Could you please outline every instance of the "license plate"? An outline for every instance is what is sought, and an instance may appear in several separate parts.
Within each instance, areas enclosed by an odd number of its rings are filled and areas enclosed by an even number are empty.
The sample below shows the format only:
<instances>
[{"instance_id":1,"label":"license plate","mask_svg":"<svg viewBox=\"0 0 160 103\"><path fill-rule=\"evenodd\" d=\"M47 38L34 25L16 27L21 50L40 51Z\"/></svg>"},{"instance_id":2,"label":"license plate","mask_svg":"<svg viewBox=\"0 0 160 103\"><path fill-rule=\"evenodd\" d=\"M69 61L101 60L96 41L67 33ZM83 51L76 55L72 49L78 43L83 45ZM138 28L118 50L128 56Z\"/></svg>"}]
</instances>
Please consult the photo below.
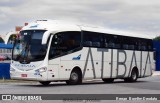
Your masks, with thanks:
<instances>
[{"instance_id":1,"label":"license plate","mask_svg":"<svg viewBox=\"0 0 160 103\"><path fill-rule=\"evenodd\" d=\"M27 74L21 74L21 77L27 77Z\"/></svg>"}]
</instances>

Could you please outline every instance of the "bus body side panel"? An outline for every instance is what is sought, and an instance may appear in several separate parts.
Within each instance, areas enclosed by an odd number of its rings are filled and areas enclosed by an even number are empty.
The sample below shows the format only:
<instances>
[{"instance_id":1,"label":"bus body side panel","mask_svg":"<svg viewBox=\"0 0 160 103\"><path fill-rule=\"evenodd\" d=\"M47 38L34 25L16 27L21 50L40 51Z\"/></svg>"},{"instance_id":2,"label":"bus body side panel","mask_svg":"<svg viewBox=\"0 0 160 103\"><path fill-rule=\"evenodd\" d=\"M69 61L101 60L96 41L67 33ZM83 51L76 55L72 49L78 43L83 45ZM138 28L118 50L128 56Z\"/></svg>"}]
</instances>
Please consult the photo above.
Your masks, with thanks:
<instances>
[{"instance_id":1,"label":"bus body side panel","mask_svg":"<svg viewBox=\"0 0 160 103\"><path fill-rule=\"evenodd\" d=\"M144 77L145 76L145 72L147 71L144 71L148 68L146 68L147 64L146 66L147 54L147 52L144 52L143 50L142 55L142 59L141 64L142 62L141 66L142 64L141 73L141 77Z\"/></svg>"},{"instance_id":2,"label":"bus body side panel","mask_svg":"<svg viewBox=\"0 0 160 103\"><path fill-rule=\"evenodd\" d=\"M91 67L88 68L91 69L92 75L93 73L93 78L96 79L100 79L102 74L101 75L102 71L102 67L103 69L102 64L103 66L102 62L103 63L102 53L103 49L99 48L93 48L92 47L91 52L88 52L89 56L89 62L87 63L91 64Z\"/></svg>"},{"instance_id":3,"label":"bus body side panel","mask_svg":"<svg viewBox=\"0 0 160 103\"><path fill-rule=\"evenodd\" d=\"M110 56L112 52L113 53L113 60L107 65L111 64L112 65L111 69L112 73L111 71L112 78L116 78L117 76L117 68L116 70L117 66L117 60L116 62L117 58L117 50L113 49L109 49L111 50L110 54ZM112 50L113 50L114 51L112 51Z\"/></svg>"},{"instance_id":4,"label":"bus body side panel","mask_svg":"<svg viewBox=\"0 0 160 103\"><path fill-rule=\"evenodd\" d=\"M154 59L154 52L150 52L151 62L151 73L152 75L154 70L155 72L156 65L156 61Z\"/></svg>"},{"instance_id":5,"label":"bus body side panel","mask_svg":"<svg viewBox=\"0 0 160 103\"><path fill-rule=\"evenodd\" d=\"M123 78L130 77L132 70L135 67L137 67L139 73L139 77L150 76L151 74L151 65L152 53L153 52L149 53L150 56L146 56L148 55L148 52L146 51L142 51L122 50L113 49L95 48L91 48L83 47L83 49L79 51L63 56L62 56L60 61L61 61L59 68L59 72L60 80L68 80L70 76L70 74L73 68L78 67L81 69L83 79L91 79L110 78ZM142 66L142 70L141 68Z\"/></svg>"},{"instance_id":6,"label":"bus body side panel","mask_svg":"<svg viewBox=\"0 0 160 103\"><path fill-rule=\"evenodd\" d=\"M140 71L140 51L139 51L125 50L126 54L126 61L125 65L121 65L124 67L122 68L127 68L124 70L126 70L124 78L130 77L132 70L134 67L137 67L138 71ZM121 58L121 54L120 57L118 58Z\"/></svg>"},{"instance_id":7,"label":"bus body side panel","mask_svg":"<svg viewBox=\"0 0 160 103\"><path fill-rule=\"evenodd\" d=\"M83 68L83 75L84 79L95 79L106 78L110 78L111 74L112 76L111 71L111 54L110 56L111 50L102 48L84 48L84 50L82 50L82 52L83 54L86 50L87 54L86 56L82 56L82 61L84 61L82 68ZM116 71L112 71L114 72ZM116 73L112 73L114 74Z\"/></svg>"},{"instance_id":8,"label":"bus body side panel","mask_svg":"<svg viewBox=\"0 0 160 103\"><path fill-rule=\"evenodd\" d=\"M151 57L152 53L151 52L145 51L146 52L142 52L142 70L141 77L149 76L152 75L152 64L151 60L152 56Z\"/></svg>"},{"instance_id":9,"label":"bus body side panel","mask_svg":"<svg viewBox=\"0 0 160 103\"><path fill-rule=\"evenodd\" d=\"M112 77L113 67L113 53L112 55L113 50L109 49L103 49L103 51L102 56L103 54L102 60L103 58L103 63L102 68L103 66L102 71L102 78L112 78L113 76Z\"/></svg>"},{"instance_id":10,"label":"bus body side panel","mask_svg":"<svg viewBox=\"0 0 160 103\"><path fill-rule=\"evenodd\" d=\"M59 74L60 62L60 58L54 58L56 59L52 59L48 61L48 65L47 72L48 75L47 76L48 80L52 80L50 81L55 80L59 80Z\"/></svg>"},{"instance_id":11,"label":"bus body side panel","mask_svg":"<svg viewBox=\"0 0 160 103\"><path fill-rule=\"evenodd\" d=\"M58 69L60 70L59 74L60 72L60 79L67 79L65 80L69 79L70 75L71 72L73 68L78 67L81 69L82 73L82 78L85 79L98 79L98 78L100 79L102 75L102 65L104 65L105 66L102 61L102 49L96 48L89 48L83 47L83 49L74 53L69 54L61 57L61 66L63 66L63 68ZM80 58L77 57L81 56L80 57ZM108 72L107 70L106 72Z\"/></svg>"},{"instance_id":12,"label":"bus body side panel","mask_svg":"<svg viewBox=\"0 0 160 103\"><path fill-rule=\"evenodd\" d=\"M130 56L130 52L129 51L121 50L116 50L117 54L117 56L115 53L116 57L115 59L114 59L116 63L116 65L115 69L117 70L116 77L117 78L123 78L124 77L126 73L129 74L127 72L128 70L128 64L127 66L129 58L128 57Z\"/></svg>"},{"instance_id":13,"label":"bus body side panel","mask_svg":"<svg viewBox=\"0 0 160 103\"><path fill-rule=\"evenodd\" d=\"M153 67L154 69L153 62L154 64L153 60L154 60L153 56L153 52L149 52L149 54L148 63L147 61L148 65L147 67L148 67L147 71L146 71L148 75L146 76L151 76L152 74L152 70L154 70Z\"/></svg>"},{"instance_id":14,"label":"bus body side panel","mask_svg":"<svg viewBox=\"0 0 160 103\"><path fill-rule=\"evenodd\" d=\"M81 60L82 56L82 50L69 54L65 55L60 57L61 60L59 61L61 61L59 71L59 79L62 80L69 80L70 76L71 73L74 68L76 67L80 68L83 73L82 63L83 65L84 63L85 62ZM83 55L87 55L86 51L85 53L84 51Z\"/></svg>"},{"instance_id":15,"label":"bus body side panel","mask_svg":"<svg viewBox=\"0 0 160 103\"><path fill-rule=\"evenodd\" d=\"M139 75L138 73L138 77L140 77L142 65L141 58L142 58L141 55L141 51L135 51L135 57L134 55L134 51L131 58L131 60L130 64L132 63L133 64L135 64L131 66L131 65L128 66L133 69L135 67L137 67ZM130 77L131 73L131 71L129 75Z\"/></svg>"}]
</instances>

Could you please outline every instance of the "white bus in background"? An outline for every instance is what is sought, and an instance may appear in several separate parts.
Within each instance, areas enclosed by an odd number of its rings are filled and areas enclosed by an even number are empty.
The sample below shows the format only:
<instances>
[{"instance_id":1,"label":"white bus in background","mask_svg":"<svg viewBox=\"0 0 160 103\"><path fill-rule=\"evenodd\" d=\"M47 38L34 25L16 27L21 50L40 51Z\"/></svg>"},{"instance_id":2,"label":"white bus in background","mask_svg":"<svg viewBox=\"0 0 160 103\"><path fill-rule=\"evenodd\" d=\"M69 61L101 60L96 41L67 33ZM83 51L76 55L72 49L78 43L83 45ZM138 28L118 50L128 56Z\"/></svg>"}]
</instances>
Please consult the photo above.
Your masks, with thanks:
<instances>
[{"instance_id":1,"label":"white bus in background","mask_svg":"<svg viewBox=\"0 0 160 103\"><path fill-rule=\"evenodd\" d=\"M12 79L26 80L30 80L39 81L42 85L47 85L51 82L58 81L66 81L67 84L78 84L82 83L82 80L102 79L105 82L112 82L116 79L123 79L128 82L135 82L139 78L150 76L152 75L152 71L155 67L154 55L152 41L151 39L147 39L125 35L116 34L113 32L108 31L103 29L87 27L65 23L54 20L38 20L31 23L23 28L20 33L20 37L15 41L13 50L12 57L10 72Z\"/></svg>"}]
</instances>

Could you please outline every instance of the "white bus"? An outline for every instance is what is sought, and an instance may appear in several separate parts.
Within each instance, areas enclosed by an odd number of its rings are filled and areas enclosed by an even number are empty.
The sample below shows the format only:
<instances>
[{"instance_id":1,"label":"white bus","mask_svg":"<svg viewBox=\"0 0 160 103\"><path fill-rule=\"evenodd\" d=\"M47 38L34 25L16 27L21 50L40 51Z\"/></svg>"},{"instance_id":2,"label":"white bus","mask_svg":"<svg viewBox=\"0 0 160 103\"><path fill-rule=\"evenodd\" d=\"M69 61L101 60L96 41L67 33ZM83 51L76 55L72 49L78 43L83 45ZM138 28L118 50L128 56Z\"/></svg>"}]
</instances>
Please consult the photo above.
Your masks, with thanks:
<instances>
[{"instance_id":1,"label":"white bus","mask_svg":"<svg viewBox=\"0 0 160 103\"><path fill-rule=\"evenodd\" d=\"M116 79L123 79L128 82L135 82L139 78L151 76L155 66L153 47L151 39L147 39L125 35L116 34L103 29L87 27L76 25L66 23L53 20L37 20L24 27L20 32L20 36L15 41L13 50L10 70L10 74L12 79L26 80L30 80L39 81L42 85L47 85L51 82L60 81L66 81L67 84L78 84L82 83L82 80L101 79L105 82L112 82Z\"/></svg>"}]
</instances>

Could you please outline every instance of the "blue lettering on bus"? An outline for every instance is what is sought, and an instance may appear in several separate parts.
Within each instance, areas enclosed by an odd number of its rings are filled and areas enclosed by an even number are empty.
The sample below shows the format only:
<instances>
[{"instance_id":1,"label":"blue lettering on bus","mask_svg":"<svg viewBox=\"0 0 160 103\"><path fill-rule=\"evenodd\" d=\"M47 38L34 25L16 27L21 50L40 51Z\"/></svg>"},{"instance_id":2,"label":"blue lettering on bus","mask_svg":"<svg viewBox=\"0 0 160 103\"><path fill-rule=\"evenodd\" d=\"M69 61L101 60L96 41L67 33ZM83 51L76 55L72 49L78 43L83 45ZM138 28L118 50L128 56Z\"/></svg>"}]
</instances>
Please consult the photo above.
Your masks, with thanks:
<instances>
[{"instance_id":1,"label":"blue lettering on bus","mask_svg":"<svg viewBox=\"0 0 160 103\"><path fill-rule=\"evenodd\" d=\"M29 28L37 28L39 24L35 24L37 25L30 26Z\"/></svg>"},{"instance_id":2,"label":"blue lettering on bus","mask_svg":"<svg viewBox=\"0 0 160 103\"><path fill-rule=\"evenodd\" d=\"M30 65L26 64L28 65L24 64L15 64L16 67L35 67L35 65Z\"/></svg>"}]
</instances>

